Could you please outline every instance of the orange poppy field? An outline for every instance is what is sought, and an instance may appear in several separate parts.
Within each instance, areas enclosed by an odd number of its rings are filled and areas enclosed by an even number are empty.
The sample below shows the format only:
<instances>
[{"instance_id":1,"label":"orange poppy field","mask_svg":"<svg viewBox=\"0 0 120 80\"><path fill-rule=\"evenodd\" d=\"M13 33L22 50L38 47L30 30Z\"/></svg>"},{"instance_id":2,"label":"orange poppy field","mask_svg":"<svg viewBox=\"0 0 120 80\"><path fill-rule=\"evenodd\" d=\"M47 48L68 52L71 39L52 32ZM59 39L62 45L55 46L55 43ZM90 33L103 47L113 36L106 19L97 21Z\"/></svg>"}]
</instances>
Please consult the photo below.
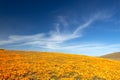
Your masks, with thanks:
<instances>
[{"instance_id":1,"label":"orange poppy field","mask_svg":"<svg viewBox=\"0 0 120 80\"><path fill-rule=\"evenodd\" d=\"M0 53L0 80L120 80L120 62L118 61L107 59L95 57L93 57L82 55L68 54L53 52L41 52L25 51L21 51L5 50L1 50Z\"/></svg>"}]
</instances>

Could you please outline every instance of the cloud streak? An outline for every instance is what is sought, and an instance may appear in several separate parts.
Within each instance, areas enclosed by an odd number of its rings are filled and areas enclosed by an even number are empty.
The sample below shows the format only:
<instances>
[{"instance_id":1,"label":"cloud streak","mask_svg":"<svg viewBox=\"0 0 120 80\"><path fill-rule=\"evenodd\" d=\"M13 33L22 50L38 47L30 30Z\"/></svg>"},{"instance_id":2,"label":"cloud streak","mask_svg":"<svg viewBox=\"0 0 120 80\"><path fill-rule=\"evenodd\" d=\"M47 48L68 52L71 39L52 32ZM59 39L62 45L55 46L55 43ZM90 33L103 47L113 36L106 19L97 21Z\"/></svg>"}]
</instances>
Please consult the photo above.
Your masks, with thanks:
<instances>
[{"instance_id":1,"label":"cloud streak","mask_svg":"<svg viewBox=\"0 0 120 80\"><path fill-rule=\"evenodd\" d=\"M60 16L60 18L59 16L60 22L56 24L55 30L52 30L47 33L42 33L31 35L13 35L9 36L7 40L0 40L0 46L7 45L22 46L31 46L40 48L44 49L55 50L81 50L83 51L88 50L99 49L97 50L104 48L109 47L105 45L104 47L100 45L96 44L79 44L75 42L72 42L76 44L74 45L69 45L65 42L67 42L71 40L79 38L83 36L82 31L88 27L97 20L99 20L99 17L101 20L101 13L98 13L98 14L91 16L84 24L80 25L74 30L72 31L74 32L66 32L65 30L61 30L60 27L61 23L64 26L68 26L69 24L65 19L65 18ZM105 16L102 17L105 18ZM66 46L63 45L66 44ZM108 18L107 16L106 18Z\"/></svg>"}]
</instances>

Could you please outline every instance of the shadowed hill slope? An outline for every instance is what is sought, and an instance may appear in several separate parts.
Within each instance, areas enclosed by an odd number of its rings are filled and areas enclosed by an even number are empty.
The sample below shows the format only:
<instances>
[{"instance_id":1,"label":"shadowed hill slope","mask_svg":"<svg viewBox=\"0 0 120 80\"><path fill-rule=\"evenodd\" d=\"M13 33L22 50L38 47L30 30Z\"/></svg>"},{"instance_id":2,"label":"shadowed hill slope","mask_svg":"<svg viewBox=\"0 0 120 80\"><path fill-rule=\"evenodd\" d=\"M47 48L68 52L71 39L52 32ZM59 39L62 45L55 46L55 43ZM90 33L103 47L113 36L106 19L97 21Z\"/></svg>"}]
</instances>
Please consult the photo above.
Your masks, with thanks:
<instances>
[{"instance_id":1,"label":"shadowed hill slope","mask_svg":"<svg viewBox=\"0 0 120 80\"><path fill-rule=\"evenodd\" d=\"M107 58L116 60L120 60L120 52L114 52L116 53L107 54L100 57L104 58Z\"/></svg>"}]
</instances>

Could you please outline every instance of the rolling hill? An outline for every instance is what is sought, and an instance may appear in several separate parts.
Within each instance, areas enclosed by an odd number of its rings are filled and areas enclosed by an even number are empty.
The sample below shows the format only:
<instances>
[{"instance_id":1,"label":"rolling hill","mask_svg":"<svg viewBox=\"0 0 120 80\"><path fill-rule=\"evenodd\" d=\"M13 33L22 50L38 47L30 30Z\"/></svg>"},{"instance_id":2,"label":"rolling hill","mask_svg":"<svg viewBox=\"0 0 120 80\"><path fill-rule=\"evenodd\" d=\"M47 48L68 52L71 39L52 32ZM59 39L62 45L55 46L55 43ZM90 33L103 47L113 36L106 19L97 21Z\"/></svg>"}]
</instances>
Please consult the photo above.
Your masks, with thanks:
<instances>
[{"instance_id":1,"label":"rolling hill","mask_svg":"<svg viewBox=\"0 0 120 80\"><path fill-rule=\"evenodd\" d=\"M69 54L53 52L42 52L24 51L18 51L6 50L2 50L0 53L0 79L3 80L120 80L120 75L119 77L120 71L120 61L111 60L102 58L88 56L82 55Z\"/></svg>"},{"instance_id":2,"label":"rolling hill","mask_svg":"<svg viewBox=\"0 0 120 80\"><path fill-rule=\"evenodd\" d=\"M114 52L116 53L107 54L100 57L104 58L112 59L116 60L120 60L120 52Z\"/></svg>"}]
</instances>

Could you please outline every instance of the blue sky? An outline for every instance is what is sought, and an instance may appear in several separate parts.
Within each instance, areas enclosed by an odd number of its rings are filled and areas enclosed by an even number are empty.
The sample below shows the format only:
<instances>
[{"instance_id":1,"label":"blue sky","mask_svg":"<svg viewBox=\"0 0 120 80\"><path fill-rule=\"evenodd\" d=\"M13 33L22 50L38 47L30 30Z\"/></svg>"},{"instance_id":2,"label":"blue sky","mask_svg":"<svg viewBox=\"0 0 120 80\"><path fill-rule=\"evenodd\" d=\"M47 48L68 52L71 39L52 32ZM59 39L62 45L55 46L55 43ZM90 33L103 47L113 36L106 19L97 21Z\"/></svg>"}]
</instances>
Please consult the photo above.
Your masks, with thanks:
<instances>
[{"instance_id":1,"label":"blue sky","mask_svg":"<svg viewBox=\"0 0 120 80\"><path fill-rule=\"evenodd\" d=\"M1 0L0 3L0 47L3 48L8 49L27 50L48 51L52 51L81 54L97 56L102 55L109 53L116 52L120 51L120 1L118 0Z\"/></svg>"}]
</instances>

